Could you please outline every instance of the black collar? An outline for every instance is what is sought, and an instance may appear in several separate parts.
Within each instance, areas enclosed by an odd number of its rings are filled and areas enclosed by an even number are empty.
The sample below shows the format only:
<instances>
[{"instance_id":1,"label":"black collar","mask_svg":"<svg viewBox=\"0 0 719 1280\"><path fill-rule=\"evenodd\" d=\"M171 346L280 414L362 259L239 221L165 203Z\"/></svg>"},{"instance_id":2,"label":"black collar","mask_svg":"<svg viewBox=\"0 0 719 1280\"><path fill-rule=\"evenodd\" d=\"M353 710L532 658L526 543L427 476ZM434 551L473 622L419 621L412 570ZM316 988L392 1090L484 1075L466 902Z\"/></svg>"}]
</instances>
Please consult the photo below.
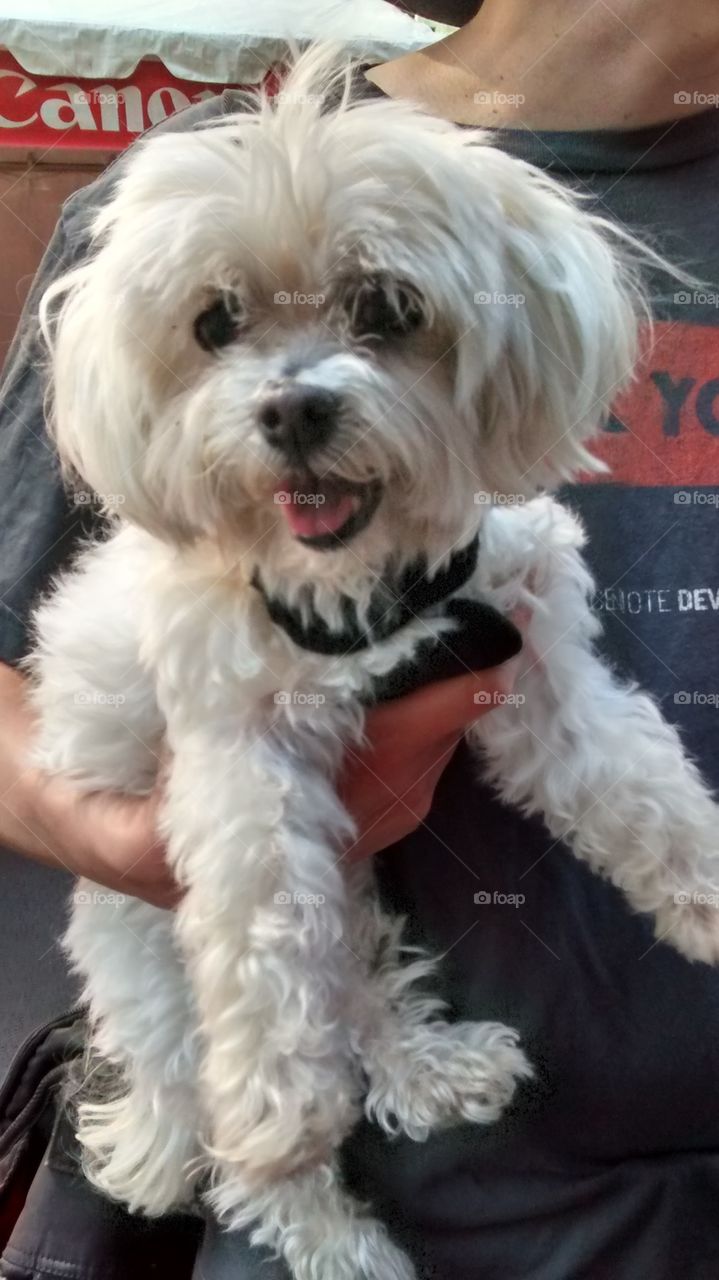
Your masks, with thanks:
<instances>
[{"instance_id":1,"label":"black collar","mask_svg":"<svg viewBox=\"0 0 719 1280\"><path fill-rule=\"evenodd\" d=\"M269 595L265 589L258 570L253 575L252 584L262 593L270 618L301 648L325 655L338 656L351 654L385 640L431 607L439 604L463 586L473 574L477 563L479 539L478 534L472 541L453 553L447 565L429 579L427 557L419 558L394 578L387 576L379 579L368 608L366 624L360 623L355 602L343 595L340 603L343 625L340 630L334 630L312 609L306 621L300 608L289 606L278 597Z\"/></svg>"}]
</instances>

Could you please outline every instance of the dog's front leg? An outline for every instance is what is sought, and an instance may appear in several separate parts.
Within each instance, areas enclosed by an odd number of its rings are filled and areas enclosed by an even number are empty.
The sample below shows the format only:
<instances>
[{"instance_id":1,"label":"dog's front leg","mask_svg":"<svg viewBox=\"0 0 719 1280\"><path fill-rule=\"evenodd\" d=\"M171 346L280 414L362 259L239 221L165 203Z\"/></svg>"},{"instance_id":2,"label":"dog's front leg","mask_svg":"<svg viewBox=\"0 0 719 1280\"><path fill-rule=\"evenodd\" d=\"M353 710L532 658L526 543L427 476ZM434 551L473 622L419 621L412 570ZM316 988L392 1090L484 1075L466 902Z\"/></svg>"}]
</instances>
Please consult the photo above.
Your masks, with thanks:
<instances>
[{"instance_id":1,"label":"dog's front leg","mask_svg":"<svg viewBox=\"0 0 719 1280\"><path fill-rule=\"evenodd\" d=\"M332 837L344 819L328 778L326 749L321 772L307 740L303 755L288 747L279 730L257 723L250 725L230 714L193 729L183 726L171 739L174 753L164 818L171 860L186 892L177 912L178 936L190 970L204 1044L200 1091L209 1113L212 1163L247 1188L268 1183L331 1155L355 1119L359 1086L353 1072L342 1012L353 959L344 942L344 894Z\"/></svg>"},{"instance_id":2,"label":"dog's front leg","mask_svg":"<svg viewBox=\"0 0 719 1280\"><path fill-rule=\"evenodd\" d=\"M282 1252L297 1280L414 1280L413 1267L378 1222L363 1212L342 1187L335 1152L360 1113L361 1080L351 1050L347 1016L349 986L362 980L358 961L347 944L343 879L336 865L336 847L348 822L332 788L334 737L331 747L294 730L291 751L284 731L238 728L237 716L177 735L165 817L170 855L187 892L177 912L177 931L191 974L204 1044L199 1090L208 1113L212 1178L208 1198L225 1226L253 1228L252 1240Z\"/></svg>"},{"instance_id":3,"label":"dog's front leg","mask_svg":"<svg viewBox=\"0 0 719 1280\"><path fill-rule=\"evenodd\" d=\"M494 551L509 564L513 547L523 556L523 568L536 599L514 699L477 723L471 734L482 744L492 777L505 801L542 816L553 837L565 840L576 855L619 887L635 910L655 915L657 935L695 961L719 962L719 878L719 807L684 751L677 730L665 721L653 699L615 676L593 649L600 626L589 605L595 586L578 550L583 537L575 520L557 504L541 500L521 511L503 514L496 527Z\"/></svg>"},{"instance_id":4,"label":"dog's front leg","mask_svg":"<svg viewBox=\"0 0 719 1280\"><path fill-rule=\"evenodd\" d=\"M197 1039L192 997L172 930L172 913L84 879L75 888L64 945L88 1006L89 1062L84 1081L73 1097L85 1173L105 1194L135 1210L158 1216L193 1200L200 1140L196 1095ZM90 549L41 604L35 616L35 642L30 690L39 723L33 763L85 794L99 790L144 795L154 785L165 724L156 700L154 680L141 659L143 587L153 564L153 546L145 536L126 528Z\"/></svg>"}]
</instances>

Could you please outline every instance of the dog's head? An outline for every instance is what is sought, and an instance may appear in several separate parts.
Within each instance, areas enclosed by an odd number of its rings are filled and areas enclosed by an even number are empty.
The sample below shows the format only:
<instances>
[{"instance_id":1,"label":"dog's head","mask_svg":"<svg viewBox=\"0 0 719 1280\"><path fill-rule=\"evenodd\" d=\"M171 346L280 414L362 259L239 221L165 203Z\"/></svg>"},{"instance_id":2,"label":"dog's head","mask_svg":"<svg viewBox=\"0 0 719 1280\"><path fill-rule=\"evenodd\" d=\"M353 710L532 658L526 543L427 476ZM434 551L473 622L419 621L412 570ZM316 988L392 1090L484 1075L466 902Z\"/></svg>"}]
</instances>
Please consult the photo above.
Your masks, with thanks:
<instances>
[{"instance_id":1,"label":"dog's head","mask_svg":"<svg viewBox=\"0 0 719 1280\"><path fill-rule=\"evenodd\" d=\"M152 136L132 152L109 205L96 217L93 259L50 291L43 310L53 352L55 432L61 456L100 494L121 495L121 515L170 540L210 539L248 557L271 576L346 585L393 562L424 554L435 564L477 529L486 495L529 495L591 464L584 446L634 365L637 288L607 227L550 179L487 143L485 135L428 116L406 104L377 99L351 101L347 73L315 49L298 61L275 101L260 97L247 111L195 132Z\"/></svg>"}]
</instances>

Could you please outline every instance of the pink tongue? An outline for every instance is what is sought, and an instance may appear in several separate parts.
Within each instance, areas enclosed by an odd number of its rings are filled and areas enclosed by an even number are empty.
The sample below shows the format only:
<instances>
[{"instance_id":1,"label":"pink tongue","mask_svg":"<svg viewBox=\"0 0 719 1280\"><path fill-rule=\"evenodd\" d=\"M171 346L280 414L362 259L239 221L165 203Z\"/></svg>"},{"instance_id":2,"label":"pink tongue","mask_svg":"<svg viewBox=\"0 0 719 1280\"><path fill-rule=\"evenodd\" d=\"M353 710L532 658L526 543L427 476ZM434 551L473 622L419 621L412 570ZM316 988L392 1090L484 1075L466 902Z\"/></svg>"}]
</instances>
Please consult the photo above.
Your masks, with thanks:
<instances>
[{"instance_id":1,"label":"pink tongue","mask_svg":"<svg viewBox=\"0 0 719 1280\"><path fill-rule=\"evenodd\" d=\"M359 499L350 493L338 494L334 496L321 492L307 492L288 485L277 488L275 495L275 500L281 508L294 537L314 538L324 534L337 532L355 512Z\"/></svg>"}]
</instances>

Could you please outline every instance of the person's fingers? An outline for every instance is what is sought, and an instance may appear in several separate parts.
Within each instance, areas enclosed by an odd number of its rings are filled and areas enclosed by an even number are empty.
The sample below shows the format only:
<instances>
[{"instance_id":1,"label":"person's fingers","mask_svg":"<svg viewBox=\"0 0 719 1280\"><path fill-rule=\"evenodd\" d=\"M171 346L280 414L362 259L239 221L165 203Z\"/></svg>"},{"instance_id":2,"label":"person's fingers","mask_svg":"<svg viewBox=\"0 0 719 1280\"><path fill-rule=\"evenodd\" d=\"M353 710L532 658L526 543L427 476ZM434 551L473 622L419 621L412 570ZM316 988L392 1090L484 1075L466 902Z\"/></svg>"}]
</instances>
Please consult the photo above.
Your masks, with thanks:
<instances>
[{"instance_id":1,"label":"person's fingers","mask_svg":"<svg viewBox=\"0 0 719 1280\"><path fill-rule=\"evenodd\" d=\"M143 879L128 883L121 881L119 886L121 890L129 895L140 898L156 907L167 910L175 909L183 897L183 891L174 881L154 883L151 878Z\"/></svg>"},{"instance_id":2,"label":"person's fingers","mask_svg":"<svg viewBox=\"0 0 719 1280\"><path fill-rule=\"evenodd\" d=\"M398 700L371 709L367 718L367 729L370 740L387 732L396 738L431 726L432 735L440 737L462 729L496 705L497 695L510 693L519 667L516 657L499 667L430 684ZM412 743L412 736L408 736L408 742Z\"/></svg>"},{"instance_id":3,"label":"person's fingers","mask_svg":"<svg viewBox=\"0 0 719 1280\"><path fill-rule=\"evenodd\" d=\"M166 860L166 848L156 826L157 805L154 796L136 796L105 792L95 792L85 795L71 795L68 830L65 839L65 845L74 838L78 843L77 869L79 873L127 894L140 897L160 906L172 904L178 890Z\"/></svg>"}]
</instances>

